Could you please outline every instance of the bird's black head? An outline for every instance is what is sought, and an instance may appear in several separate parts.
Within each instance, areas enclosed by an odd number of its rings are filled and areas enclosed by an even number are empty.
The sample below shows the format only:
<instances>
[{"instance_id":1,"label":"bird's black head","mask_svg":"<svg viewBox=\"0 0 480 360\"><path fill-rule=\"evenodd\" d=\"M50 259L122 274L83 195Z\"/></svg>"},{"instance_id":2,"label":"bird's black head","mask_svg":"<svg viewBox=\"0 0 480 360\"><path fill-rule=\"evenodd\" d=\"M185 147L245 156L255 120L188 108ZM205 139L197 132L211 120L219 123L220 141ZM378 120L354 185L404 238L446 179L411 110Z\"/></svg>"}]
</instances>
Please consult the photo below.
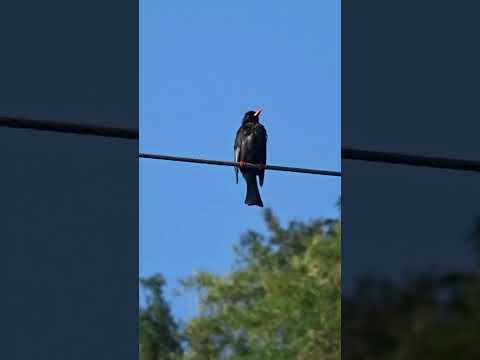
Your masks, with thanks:
<instances>
[{"instance_id":1,"label":"bird's black head","mask_svg":"<svg viewBox=\"0 0 480 360\"><path fill-rule=\"evenodd\" d=\"M251 110L245 113L242 123L249 123L247 122L255 123L259 123L259 116L263 109L259 108L258 110L254 111Z\"/></svg>"}]
</instances>

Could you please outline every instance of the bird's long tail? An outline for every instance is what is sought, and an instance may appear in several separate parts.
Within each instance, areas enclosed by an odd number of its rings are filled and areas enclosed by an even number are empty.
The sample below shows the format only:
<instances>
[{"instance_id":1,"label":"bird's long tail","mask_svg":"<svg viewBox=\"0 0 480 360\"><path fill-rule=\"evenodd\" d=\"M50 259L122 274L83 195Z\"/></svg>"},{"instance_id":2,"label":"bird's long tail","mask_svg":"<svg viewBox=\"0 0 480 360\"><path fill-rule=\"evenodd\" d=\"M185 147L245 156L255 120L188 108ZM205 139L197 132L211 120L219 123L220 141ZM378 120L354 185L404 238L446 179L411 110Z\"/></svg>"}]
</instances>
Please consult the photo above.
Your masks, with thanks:
<instances>
[{"instance_id":1,"label":"bird's long tail","mask_svg":"<svg viewBox=\"0 0 480 360\"><path fill-rule=\"evenodd\" d=\"M245 178L247 185L247 192L245 200L245 204L250 205L248 206L255 205L261 207L263 207L263 203L258 189L257 183L256 176L254 173L248 172L245 174Z\"/></svg>"}]
</instances>

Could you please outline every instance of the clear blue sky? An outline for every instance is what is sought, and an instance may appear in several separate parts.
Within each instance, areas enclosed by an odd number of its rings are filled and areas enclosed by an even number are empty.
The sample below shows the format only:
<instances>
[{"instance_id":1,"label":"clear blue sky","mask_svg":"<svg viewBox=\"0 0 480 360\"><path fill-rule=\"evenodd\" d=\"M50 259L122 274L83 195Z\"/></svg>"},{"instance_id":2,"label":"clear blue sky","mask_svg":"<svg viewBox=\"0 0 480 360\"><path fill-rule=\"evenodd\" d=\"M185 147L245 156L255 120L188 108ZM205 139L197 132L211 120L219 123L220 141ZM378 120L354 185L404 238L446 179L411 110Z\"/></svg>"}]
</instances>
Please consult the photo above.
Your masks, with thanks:
<instances>
[{"instance_id":1,"label":"clear blue sky","mask_svg":"<svg viewBox=\"0 0 480 360\"><path fill-rule=\"evenodd\" d=\"M261 119L268 132L268 160L270 164L340 170L340 0L274 1L216 1L140 0L140 150L144 152L225 160L233 160L233 139L245 111L261 106L265 109ZM265 231L260 208L244 206L245 186L243 179L236 185L233 168L152 160L140 160L140 277L162 272L168 283L166 296L177 318L186 319L195 314L195 297L192 293L180 297L172 295L173 289L178 287L178 279L191 275L194 271L206 270L221 274L231 270L233 255L232 246L238 242L241 233L249 229ZM265 206L271 207L284 224L291 219L301 220L338 215L334 205L340 193L340 178L279 172L266 172L264 187L260 189Z\"/></svg>"}]
</instances>

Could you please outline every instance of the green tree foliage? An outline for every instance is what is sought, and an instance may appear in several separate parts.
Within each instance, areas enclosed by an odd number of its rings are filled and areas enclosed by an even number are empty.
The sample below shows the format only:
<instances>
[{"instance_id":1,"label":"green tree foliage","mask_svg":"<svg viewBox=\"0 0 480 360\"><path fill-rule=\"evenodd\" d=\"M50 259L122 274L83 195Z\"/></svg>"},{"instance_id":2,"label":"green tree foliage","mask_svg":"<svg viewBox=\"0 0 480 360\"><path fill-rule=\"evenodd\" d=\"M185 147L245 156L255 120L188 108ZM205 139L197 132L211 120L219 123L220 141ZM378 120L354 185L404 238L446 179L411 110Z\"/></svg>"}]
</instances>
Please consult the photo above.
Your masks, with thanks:
<instances>
[{"instance_id":1,"label":"green tree foliage","mask_svg":"<svg viewBox=\"0 0 480 360\"><path fill-rule=\"evenodd\" d=\"M181 348L177 326L171 315L169 306L165 301L163 295L163 288L165 281L161 275L155 275L145 279L140 279L140 286L145 291L146 299L146 307L140 308L139 315L139 351L141 360L161 360L176 359L181 352Z\"/></svg>"},{"instance_id":2,"label":"green tree foliage","mask_svg":"<svg viewBox=\"0 0 480 360\"><path fill-rule=\"evenodd\" d=\"M223 277L204 272L184 281L184 287L196 289L201 296L200 314L187 325L185 332L188 348L185 358L194 360L213 359L273 359L277 360L288 359L318 360L340 359L340 315L341 311L340 296L340 221L336 219L318 219L307 223L292 221L284 229L270 209L263 213L271 236L265 236L251 230L242 236L239 246L235 248L237 262L233 271Z\"/></svg>"}]
</instances>

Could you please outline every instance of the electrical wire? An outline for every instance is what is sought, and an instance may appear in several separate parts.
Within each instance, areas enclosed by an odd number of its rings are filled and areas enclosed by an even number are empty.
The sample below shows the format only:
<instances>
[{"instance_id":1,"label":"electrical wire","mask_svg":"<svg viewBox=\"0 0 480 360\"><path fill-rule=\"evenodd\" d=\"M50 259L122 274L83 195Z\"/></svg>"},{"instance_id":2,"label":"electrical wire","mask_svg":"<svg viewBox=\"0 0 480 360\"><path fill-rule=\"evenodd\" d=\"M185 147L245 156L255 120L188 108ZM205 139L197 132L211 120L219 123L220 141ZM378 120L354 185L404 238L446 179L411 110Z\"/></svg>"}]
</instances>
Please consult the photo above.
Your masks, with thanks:
<instances>
[{"instance_id":1,"label":"electrical wire","mask_svg":"<svg viewBox=\"0 0 480 360\"><path fill-rule=\"evenodd\" d=\"M341 172L337 171L325 170L312 169L292 167L273 165L265 165L246 163L241 163L228 161L212 160L184 157L162 155L154 154L140 153L139 158L162 160L175 161L204 164L226 166L234 166L239 167L260 169L282 171L288 172L303 173L330 176L341 176Z\"/></svg>"},{"instance_id":2,"label":"electrical wire","mask_svg":"<svg viewBox=\"0 0 480 360\"><path fill-rule=\"evenodd\" d=\"M352 160L425 167L456 170L480 172L480 161L414 155L377 151L372 151L341 147L341 158L344 160ZM84 135L90 135L135 140L139 139L139 130L110 127L106 127L80 124L71 122L60 122L8 117L0 117L0 127L5 127L36 130ZM155 154L140 153L138 158L196 163L226 166L240 166L241 164L234 162L193 158ZM272 165L263 165L243 163L243 166L247 168L263 168L267 170L271 170L311 174L331 176L342 176L340 171L312 169Z\"/></svg>"}]
</instances>

